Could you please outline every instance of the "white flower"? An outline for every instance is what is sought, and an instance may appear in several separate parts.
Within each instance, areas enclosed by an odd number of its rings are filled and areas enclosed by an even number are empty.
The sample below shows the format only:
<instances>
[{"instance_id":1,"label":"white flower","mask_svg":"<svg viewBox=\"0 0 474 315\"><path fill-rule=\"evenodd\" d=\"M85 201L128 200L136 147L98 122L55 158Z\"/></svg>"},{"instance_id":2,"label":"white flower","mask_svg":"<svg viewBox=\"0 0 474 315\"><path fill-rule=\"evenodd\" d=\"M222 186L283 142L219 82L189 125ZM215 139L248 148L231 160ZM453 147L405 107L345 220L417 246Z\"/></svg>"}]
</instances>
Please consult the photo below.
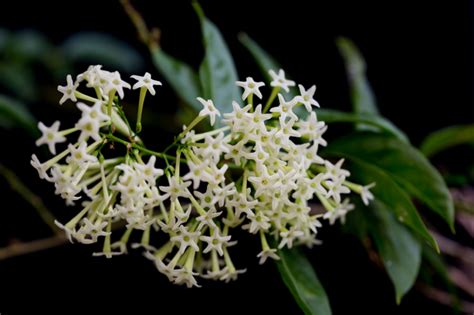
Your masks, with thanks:
<instances>
[{"instance_id":1,"label":"white flower","mask_svg":"<svg viewBox=\"0 0 474 315\"><path fill-rule=\"evenodd\" d=\"M329 220L329 222L332 226L336 221L336 220L340 219L342 223L345 223L345 218L348 212L354 209L354 205L349 203L349 199L345 199L342 203L332 210L327 212L323 215L323 218Z\"/></svg>"},{"instance_id":2,"label":"white flower","mask_svg":"<svg viewBox=\"0 0 474 315\"><path fill-rule=\"evenodd\" d=\"M43 144L47 144L49 149L51 153L55 155L56 154L56 150L55 146L57 143L61 143L66 141L66 139L59 131L60 123L59 121L55 121L51 126L52 127L47 127L41 122L38 123L38 127L41 131L42 132L42 136L36 141L36 145L39 146Z\"/></svg>"},{"instance_id":3,"label":"white flower","mask_svg":"<svg viewBox=\"0 0 474 315\"><path fill-rule=\"evenodd\" d=\"M48 168L49 169L45 164L41 163L35 154L33 154L31 158L31 164L37 171L40 178L41 179L45 179L49 181L51 181L51 175L50 177L47 173Z\"/></svg>"},{"instance_id":4,"label":"white flower","mask_svg":"<svg viewBox=\"0 0 474 315\"><path fill-rule=\"evenodd\" d=\"M280 260L280 258L276 253L276 249L269 248L261 251L257 256L257 258L261 258L259 260L259 264L263 264L269 258L271 258L275 260Z\"/></svg>"},{"instance_id":5,"label":"white flower","mask_svg":"<svg viewBox=\"0 0 474 315\"><path fill-rule=\"evenodd\" d=\"M226 266L226 267L222 269L222 275L220 279L221 280L226 282L227 283L234 280L237 280L239 274L242 274L246 272L246 269L238 270L234 268L230 268Z\"/></svg>"},{"instance_id":6,"label":"white flower","mask_svg":"<svg viewBox=\"0 0 474 315\"><path fill-rule=\"evenodd\" d=\"M130 77L138 81L133 85L133 89L141 88L143 87L147 89L151 95L155 95L156 94L155 90L153 86L156 85L161 86L162 84L160 81L154 80L151 77L150 73L146 72L144 76L133 75Z\"/></svg>"},{"instance_id":7,"label":"white flower","mask_svg":"<svg viewBox=\"0 0 474 315\"><path fill-rule=\"evenodd\" d=\"M251 94L255 95L261 99L262 98L262 94L259 90L259 88L265 85L263 82L255 82L252 77L248 77L247 76L246 81L238 81L237 80L236 85L241 87L245 90L244 91L242 95L242 100L243 100L247 99L250 94Z\"/></svg>"},{"instance_id":8,"label":"white flower","mask_svg":"<svg viewBox=\"0 0 474 315\"><path fill-rule=\"evenodd\" d=\"M221 235L219 229L215 229L214 228L211 236L202 236L201 235L200 240L206 242L208 245L204 248L203 253L207 253L211 251L212 250L216 250L220 256L223 256L223 246L227 246L228 242L230 241L231 237L230 235Z\"/></svg>"},{"instance_id":9,"label":"white flower","mask_svg":"<svg viewBox=\"0 0 474 315\"><path fill-rule=\"evenodd\" d=\"M270 85L274 87L279 87L283 89L287 92L289 92L289 87L295 86L295 82L291 80L286 79L284 70L280 69L277 75L274 70L269 70L269 72L268 72L272 78Z\"/></svg>"},{"instance_id":10,"label":"white flower","mask_svg":"<svg viewBox=\"0 0 474 315\"><path fill-rule=\"evenodd\" d=\"M273 107L275 108L270 109L270 112L277 113L279 114L281 120L286 120L287 117L296 121L298 120L298 116L293 112L293 107L296 105L297 101L295 98L287 102L281 94L278 94L279 102L279 106Z\"/></svg>"},{"instance_id":11,"label":"white flower","mask_svg":"<svg viewBox=\"0 0 474 315\"><path fill-rule=\"evenodd\" d=\"M183 181L180 177L173 176L169 178L168 177L169 186L160 186L159 189L164 192L163 198L166 199L170 198L172 200L170 201L175 201L178 197L182 197L186 198L189 196L189 192L187 188L191 185L191 182L187 181L188 182Z\"/></svg>"},{"instance_id":12,"label":"white flower","mask_svg":"<svg viewBox=\"0 0 474 315\"><path fill-rule=\"evenodd\" d=\"M110 121L110 117L103 112L102 107L102 102L100 101L96 101L93 106L89 106L81 102L77 102L77 107L82 113L82 118L86 118L88 119L95 120L99 123L107 122Z\"/></svg>"},{"instance_id":13,"label":"white flower","mask_svg":"<svg viewBox=\"0 0 474 315\"><path fill-rule=\"evenodd\" d=\"M279 250L280 249L286 246L289 248L292 248L293 244L294 241L304 235L303 231L299 230L294 226L292 226L289 230L281 232L280 231L280 235L282 238L278 246Z\"/></svg>"},{"instance_id":14,"label":"white flower","mask_svg":"<svg viewBox=\"0 0 474 315\"><path fill-rule=\"evenodd\" d=\"M179 228L179 232L178 235L171 237L170 241L173 242L179 243L179 252L182 256L188 247L190 247L196 251L199 251L199 248L197 244L199 240L200 232L196 231L194 232L190 232L185 226L181 225Z\"/></svg>"},{"instance_id":15,"label":"white flower","mask_svg":"<svg viewBox=\"0 0 474 315\"><path fill-rule=\"evenodd\" d=\"M369 202L374 199L374 197L372 193L371 193L369 189L375 186L376 183L372 183L368 185L362 187L362 190L360 194L362 200L365 205L368 206Z\"/></svg>"},{"instance_id":16,"label":"white flower","mask_svg":"<svg viewBox=\"0 0 474 315\"><path fill-rule=\"evenodd\" d=\"M83 141L91 137L95 140L98 141L102 139L99 133L101 123L110 121L110 117L102 112L102 105L100 101L94 104L93 106L89 106L83 103L77 103L77 107L82 111L82 116L80 120L76 123L75 127L81 130L79 141Z\"/></svg>"},{"instance_id":17,"label":"white flower","mask_svg":"<svg viewBox=\"0 0 474 315\"><path fill-rule=\"evenodd\" d=\"M158 168L155 168L156 158L155 156L151 156L149 159L147 164L135 163L134 166L143 176L143 177L148 183L153 184L155 183L156 179L164 174L164 171Z\"/></svg>"},{"instance_id":18,"label":"white flower","mask_svg":"<svg viewBox=\"0 0 474 315\"><path fill-rule=\"evenodd\" d=\"M81 167L84 166L85 163L89 162L93 163L98 161L97 157L89 154L87 151L87 143L85 142L81 142L77 148L72 144L67 145L70 152L70 155L66 160L67 163L73 162Z\"/></svg>"},{"instance_id":19,"label":"white flower","mask_svg":"<svg viewBox=\"0 0 474 315\"><path fill-rule=\"evenodd\" d=\"M350 172L344 169L342 169L342 164L344 163L344 159L340 159L336 164L332 164L331 162L326 160L325 162L326 172L333 180L337 180L341 178L345 178L349 176L350 176Z\"/></svg>"},{"instance_id":20,"label":"white flower","mask_svg":"<svg viewBox=\"0 0 474 315\"><path fill-rule=\"evenodd\" d=\"M80 228L75 234L75 238L80 242L84 244L91 244L97 242L98 236L106 236L110 234L109 232L105 232L104 229L108 223L97 220L93 223L87 218L84 218L82 222L84 224Z\"/></svg>"},{"instance_id":21,"label":"white flower","mask_svg":"<svg viewBox=\"0 0 474 315\"><path fill-rule=\"evenodd\" d=\"M199 287L200 287L197 282L194 276L198 274L192 271L193 270L189 270L186 268L180 268L182 269L177 269L175 275L175 279L172 281L176 284L180 285L184 284L189 288L194 287L192 286Z\"/></svg>"},{"instance_id":22,"label":"white flower","mask_svg":"<svg viewBox=\"0 0 474 315\"><path fill-rule=\"evenodd\" d=\"M250 234L255 234L261 230L266 231L271 227L270 223L270 218L264 215L262 211L258 211L256 215L254 214L253 213L247 216L250 221L250 223L241 227L244 229L248 229Z\"/></svg>"},{"instance_id":23,"label":"white flower","mask_svg":"<svg viewBox=\"0 0 474 315\"><path fill-rule=\"evenodd\" d=\"M58 85L57 90L63 94L59 102L62 105L65 101L69 99L76 103L77 99L75 95L76 90L79 84L78 82L73 82L71 75L67 75L67 82L66 86L59 86Z\"/></svg>"},{"instance_id":24,"label":"white flower","mask_svg":"<svg viewBox=\"0 0 474 315\"><path fill-rule=\"evenodd\" d=\"M102 73L106 73L106 71L102 70L102 65L90 65L86 71L82 73L77 76L77 82L82 82L80 81L86 80L87 84L86 86L89 87L95 87L99 88L104 84L108 82Z\"/></svg>"},{"instance_id":25,"label":"white flower","mask_svg":"<svg viewBox=\"0 0 474 315\"><path fill-rule=\"evenodd\" d=\"M73 242L72 237L74 236L75 232L75 230L68 227L60 223L59 221L55 220L54 223L57 226L61 229L65 231L66 235L66 237L72 244Z\"/></svg>"},{"instance_id":26,"label":"white flower","mask_svg":"<svg viewBox=\"0 0 474 315\"><path fill-rule=\"evenodd\" d=\"M314 85L310 88L307 91L302 85L298 85L300 92L300 96L298 97L298 101L302 103L304 105L308 112L312 112L311 105L318 107L320 107L319 103L313 98L314 95L316 90L316 86Z\"/></svg>"},{"instance_id":27,"label":"white flower","mask_svg":"<svg viewBox=\"0 0 474 315\"><path fill-rule=\"evenodd\" d=\"M107 94L111 91L115 90L118 94L121 99L123 99L124 95L124 93L123 89L125 88L129 89L131 88L130 84L122 80L119 71L114 71L116 72L110 73L109 80L110 80L108 85L106 86L105 91Z\"/></svg>"},{"instance_id":28,"label":"white flower","mask_svg":"<svg viewBox=\"0 0 474 315\"><path fill-rule=\"evenodd\" d=\"M202 104L204 108L199 112L199 116L204 117L209 116L211 125L212 126L214 125L216 118L216 116L221 116L220 112L217 109L214 104L212 100L207 100L207 101L200 97L196 99Z\"/></svg>"}]
</instances>

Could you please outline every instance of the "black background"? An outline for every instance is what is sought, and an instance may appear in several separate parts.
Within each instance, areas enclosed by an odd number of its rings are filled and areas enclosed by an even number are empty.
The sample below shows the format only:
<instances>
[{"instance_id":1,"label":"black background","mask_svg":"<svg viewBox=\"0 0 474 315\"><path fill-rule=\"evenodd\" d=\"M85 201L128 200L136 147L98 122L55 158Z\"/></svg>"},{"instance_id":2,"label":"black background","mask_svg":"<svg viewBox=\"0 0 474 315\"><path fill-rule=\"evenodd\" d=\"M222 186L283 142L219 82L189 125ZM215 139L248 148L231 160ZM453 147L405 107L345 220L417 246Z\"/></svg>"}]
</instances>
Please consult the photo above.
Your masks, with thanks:
<instances>
[{"instance_id":1,"label":"black background","mask_svg":"<svg viewBox=\"0 0 474 315\"><path fill-rule=\"evenodd\" d=\"M474 108L472 101L472 50L473 6L467 1L425 2L421 4L399 1L368 2L316 1L255 1L201 1L204 11L221 29L234 55L241 78L249 75L258 77L257 70L249 56L236 40L238 32L245 31L271 53L294 78L305 85L316 84L318 88L316 96L324 108L350 109L347 87L342 61L334 44L335 37L342 35L351 38L360 48L368 62L368 77L375 91L381 112L410 135L416 144L430 131L453 124L473 122ZM236 282L226 285L202 282L203 288L189 290L171 285L138 253L109 260L91 257L91 249L80 245L63 247L0 262L0 314L51 313L123 313L129 308L136 314L263 314L297 314L301 312L291 298L272 263L259 267L254 256L260 250L245 239L237 251L237 264L249 270ZM321 237L326 243L310 252L310 256L327 291L335 314L361 313L366 314L402 314L413 308L434 314L449 314L449 310L435 305L414 292L410 293L398 308L394 302L393 294L388 278L372 264L357 241L337 233L337 228L326 228ZM36 2L15 1L1 4L0 26L13 30L31 28L41 30L53 41L58 43L72 33L87 30L108 32L128 42L147 56L147 52L135 36L135 30L116 1L40 1ZM202 58L202 51L198 21L188 1L135 1L137 8L143 12L148 23L162 30L162 45L168 52L197 66ZM0 206L0 217L8 231L5 237L21 239L47 235L47 230L23 231L39 226L35 215L18 199L13 206ZM24 161L9 161L14 166L28 168L29 154ZM0 196L11 192L3 185Z\"/></svg>"}]
</instances>

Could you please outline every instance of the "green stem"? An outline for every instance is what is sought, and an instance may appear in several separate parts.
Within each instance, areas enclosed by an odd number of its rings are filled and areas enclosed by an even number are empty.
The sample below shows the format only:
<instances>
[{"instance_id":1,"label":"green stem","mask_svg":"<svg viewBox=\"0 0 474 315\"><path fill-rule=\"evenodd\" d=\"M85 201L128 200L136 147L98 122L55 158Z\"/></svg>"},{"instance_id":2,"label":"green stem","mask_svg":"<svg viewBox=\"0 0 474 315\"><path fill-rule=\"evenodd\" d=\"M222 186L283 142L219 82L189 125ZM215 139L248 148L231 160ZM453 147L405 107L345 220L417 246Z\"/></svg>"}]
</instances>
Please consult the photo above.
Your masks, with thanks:
<instances>
[{"instance_id":1,"label":"green stem","mask_svg":"<svg viewBox=\"0 0 474 315\"><path fill-rule=\"evenodd\" d=\"M263 113L266 113L269 109L274 100L278 94L279 90L280 92L280 87L274 87L270 96L263 110Z\"/></svg>"},{"instance_id":2,"label":"green stem","mask_svg":"<svg viewBox=\"0 0 474 315\"><path fill-rule=\"evenodd\" d=\"M46 207L43 202L41 198L35 194L18 178L14 172L4 166L5 165L0 164L0 173L7 181L12 189L16 192L32 206L37 212L41 218L51 229L55 234L60 234L61 230L54 224L55 218L50 211Z\"/></svg>"},{"instance_id":3,"label":"green stem","mask_svg":"<svg viewBox=\"0 0 474 315\"><path fill-rule=\"evenodd\" d=\"M99 101L99 99L95 98L85 94L78 91L75 91L74 96L75 94L76 98L81 99L86 101L95 102Z\"/></svg>"},{"instance_id":4,"label":"green stem","mask_svg":"<svg viewBox=\"0 0 474 315\"><path fill-rule=\"evenodd\" d=\"M156 156L160 158L165 159L175 160L177 159L173 156L151 150L148 149L136 143L132 143L115 136L111 134L103 134L105 135L102 135L111 140L122 144L126 146L126 147L138 149L144 153ZM181 162L185 163L185 160Z\"/></svg>"},{"instance_id":5,"label":"green stem","mask_svg":"<svg viewBox=\"0 0 474 315\"><path fill-rule=\"evenodd\" d=\"M143 107L145 98L147 92L147 88L146 87L142 87L140 90L140 94L138 108L137 116L136 129L136 133L140 133L142 129L142 123L141 125Z\"/></svg>"}]
</instances>

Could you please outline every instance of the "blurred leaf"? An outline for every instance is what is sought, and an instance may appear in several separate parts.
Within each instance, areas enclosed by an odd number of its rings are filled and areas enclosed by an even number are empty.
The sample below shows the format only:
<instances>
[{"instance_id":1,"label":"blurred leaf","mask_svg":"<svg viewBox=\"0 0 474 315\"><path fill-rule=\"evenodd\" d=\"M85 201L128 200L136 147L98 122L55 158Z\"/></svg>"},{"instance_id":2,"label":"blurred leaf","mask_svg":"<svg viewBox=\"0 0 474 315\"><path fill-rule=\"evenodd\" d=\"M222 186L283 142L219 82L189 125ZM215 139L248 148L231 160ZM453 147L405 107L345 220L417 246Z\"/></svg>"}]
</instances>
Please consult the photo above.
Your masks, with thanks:
<instances>
[{"instance_id":1,"label":"blurred leaf","mask_svg":"<svg viewBox=\"0 0 474 315\"><path fill-rule=\"evenodd\" d=\"M12 59L20 59L27 62L32 61L36 61L41 60L50 53L53 48L52 44L49 41L43 34L35 30L24 30L11 34L7 43L6 49L8 50L8 56Z\"/></svg>"},{"instance_id":2,"label":"blurred leaf","mask_svg":"<svg viewBox=\"0 0 474 315\"><path fill-rule=\"evenodd\" d=\"M397 221L387 206L377 200L374 200L371 213L376 221L369 225L370 233L382 259L386 270L395 288L397 303L400 303L401 299L409 290L413 286L418 274L421 262L421 244L406 228Z\"/></svg>"},{"instance_id":3,"label":"blurred leaf","mask_svg":"<svg viewBox=\"0 0 474 315\"><path fill-rule=\"evenodd\" d=\"M386 209L394 214L398 221L406 225L423 238L429 245L438 250L438 246L435 240L428 230L421 218L416 208L413 204L409 196L383 169L345 153L338 150L335 154L347 157L352 163L351 174L351 178L356 179L358 183L367 184L375 182L376 186L371 189L378 203L382 204Z\"/></svg>"},{"instance_id":4,"label":"blurred leaf","mask_svg":"<svg viewBox=\"0 0 474 315\"><path fill-rule=\"evenodd\" d=\"M0 84L7 89L17 97L28 102L33 101L37 98L38 93L36 84L34 76L32 70L29 66L18 63L2 63L0 66Z\"/></svg>"},{"instance_id":5,"label":"blurred leaf","mask_svg":"<svg viewBox=\"0 0 474 315\"><path fill-rule=\"evenodd\" d=\"M63 43L62 48L66 56L74 62L78 62L102 64L111 68L130 73L135 73L143 69L144 65L143 61L139 53L126 43L109 35L95 32L81 32L70 37Z\"/></svg>"},{"instance_id":6,"label":"blurred leaf","mask_svg":"<svg viewBox=\"0 0 474 315\"><path fill-rule=\"evenodd\" d=\"M194 70L187 64L169 55L159 48L153 50L152 53L153 61L156 67L165 78L174 90L177 95L182 98L185 102L196 110L199 110L203 107L196 101L196 97L202 95L198 76Z\"/></svg>"},{"instance_id":7,"label":"blurred leaf","mask_svg":"<svg viewBox=\"0 0 474 315\"><path fill-rule=\"evenodd\" d=\"M271 82L271 77L268 72L271 68L276 71L281 68L280 64L271 56L257 44L254 40L244 33L240 33L238 38L241 43L249 52L252 56L256 62L260 69L262 74L267 82ZM294 89L292 89L289 94L293 97L296 96Z\"/></svg>"},{"instance_id":8,"label":"blurred leaf","mask_svg":"<svg viewBox=\"0 0 474 315\"><path fill-rule=\"evenodd\" d=\"M378 115L378 110L372 90L366 76L366 64L364 59L360 52L352 41L344 37L340 37L336 41L337 46L344 60L347 75L351 91L351 96L354 113Z\"/></svg>"},{"instance_id":9,"label":"blurred leaf","mask_svg":"<svg viewBox=\"0 0 474 315\"><path fill-rule=\"evenodd\" d=\"M434 269L436 273L443 281L447 287L452 287L452 283L449 277L446 265L441 255L436 252L431 248L426 246L423 246L423 259L428 263L430 267ZM431 276L426 280L432 281Z\"/></svg>"},{"instance_id":10,"label":"blurred leaf","mask_svg":"<svg viewBox=\"0 0 474 315\"><path fill-rule=\"evenodd\" d=\"M27 109L24 104L17 100L0 94L0 126L8 129L17 127L25 129L29 133L33 136L37 136L38 132L36 128L36 120Z\"/></svg>"},{"instance_id":11,"label":"blurred leaf","mask_svg":"<svg viewBox=\"0 0 474 315\"><path fill-rule=\"evenodd\" d=\"M300 249L296 248L288 249L279 250L278 253L280 260L276 262L281 275L284 282L300 307L306 315L327 315L331 314L331 311L327 295L311 265Z\"/></svg>"},{"instance_id":12,"label":"blurred leaf","mask_svg":"<svg viewBox=\"0 0 474 315\"><path fill-rule=\"evenodd\" d=\"M205 55L200 67L199 72L203 93L202 97L208 99L212 99L217 108L223 113L232 112L232 101L234 100L240 103L241 94L235 83L238 79L232 56L220 32L216 26L204 16L202 9L197 2L193 2L194 8L200 19L203 38L203 43L205 51Z\"/></svg>"},{"instance_id":13,"label":"blurred leaf","mask_svg":"<svg viewBox=\"0 0 474 315\"><path fill-rule=\"evenodd\" d=\"M395 138L368 132L361 132L333 141L330 145L330 151L349 157L358 159L364 161L384 170L388 174L409 193L427 205L447 222L453 231L454 227L454 209L452 199L447 187L440 174L418 150L410 145Z\"/></svg>"},{"instance_id":14,"label":"blurred leaf","mask_svg":"<svg viewBox=\"0 0 474 315\"><path fill-rule=\"evenodd\" d=\"M8 42L9 37L11 36L10 31L6 30L7 29L0 28L0 52L1 54L4 50Z\"/></svg>"},{"instance_id":15,"label":"blurred leaf","mask_svg":"<svg viewBox=\"0 0 474 315\"><path fill-rule=\"evenodd\" d=\"M364 123L365 125L369 125L394 136L403 141L408 143L409 141L406 135L392 123L388 120L380 116L364 114L360 114L350 113L334 110L326 109L317 109L316 112L319 119L328 123L348 122L353 123Z\"/></svg>"},{"instance_id":16,"label":"blurred leaf","mask_svg":"<svg viewBox=\"0 0 474 315\"><path fill-rule=\"evenodd\" d=\"M434 132L429 135L421 144L420 149L428 158L434 155L439 152L458 145L465 144L474 144L474 124L469 125L465 125L453 126L442 129Z\"/></svg>"},{"instance_id":17,"label":"blurred leaf","mask_svg":"<svg viewBox=\"0 0 474 315\"><path fill-rule=\"evenodd\" d=\"M460 306L459 295L456 288L451 279L448 272L446 263L441 254L437 253L427 246L423 246L422 255L424 262L424 268L421 268L420 273L420 279L429 285L433 286L437 281L441 280L444 288L448 291L452 298L452 305L456 312L460 314L459 309Z\"/></svg>"}]
</instances>

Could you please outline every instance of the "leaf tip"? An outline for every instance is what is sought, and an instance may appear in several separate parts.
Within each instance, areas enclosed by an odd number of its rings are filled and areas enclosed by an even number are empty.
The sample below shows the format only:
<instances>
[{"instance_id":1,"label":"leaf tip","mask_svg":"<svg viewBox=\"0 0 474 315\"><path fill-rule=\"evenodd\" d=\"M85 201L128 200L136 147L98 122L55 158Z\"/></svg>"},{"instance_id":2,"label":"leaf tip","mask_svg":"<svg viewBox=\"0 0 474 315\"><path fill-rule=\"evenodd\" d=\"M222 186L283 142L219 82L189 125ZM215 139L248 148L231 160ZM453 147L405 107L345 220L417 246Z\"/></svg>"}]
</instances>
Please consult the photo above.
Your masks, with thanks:
<instances>
[{"instance_id":1,"label":"leaf tip","mask_svg":"<svg viewBox=\"0 0 474 315\"><path fill-rule=\"evenodd\" d=\"M204 19L205 17L204 12L201 6L197 0L193 0L192 3L192 5L195 11L200 19Z\"/></svg>"}]
</instances>

